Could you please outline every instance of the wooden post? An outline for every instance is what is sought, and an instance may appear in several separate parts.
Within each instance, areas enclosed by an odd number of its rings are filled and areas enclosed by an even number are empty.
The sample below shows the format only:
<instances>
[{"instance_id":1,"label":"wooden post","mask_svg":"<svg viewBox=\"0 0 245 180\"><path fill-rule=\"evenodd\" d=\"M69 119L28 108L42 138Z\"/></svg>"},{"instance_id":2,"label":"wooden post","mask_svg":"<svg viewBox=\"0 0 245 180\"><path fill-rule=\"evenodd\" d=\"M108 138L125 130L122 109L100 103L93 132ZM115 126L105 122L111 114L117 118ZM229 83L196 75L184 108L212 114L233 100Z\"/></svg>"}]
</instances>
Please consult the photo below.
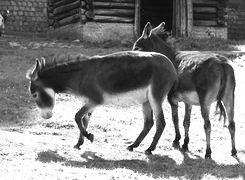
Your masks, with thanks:
<instances>
[{"instance_id":1,"label":"wooden post","mask_svg":"<svg viewBox=\"0 0 245 180\"><path fill-rule=\"evenodd\" d=\"M140 27L141 17L140 18L141 14L140 12L141 10L141 0L135 0L135 8L134 23L134 36L136 40L140 35L141 31Z\"/></svg>"},{"instance_id":2,"label":"wooden post","mask_svg":"<svg viewBox=\"0 0 245 180\"><path fill-rule=\"evenodd\" d=\"M178 37L187 36L188 32L188 1L190 0L174 0L173 5L174 6L173 9L173 31L175 36Z\"/></svg>"}]
</instances>

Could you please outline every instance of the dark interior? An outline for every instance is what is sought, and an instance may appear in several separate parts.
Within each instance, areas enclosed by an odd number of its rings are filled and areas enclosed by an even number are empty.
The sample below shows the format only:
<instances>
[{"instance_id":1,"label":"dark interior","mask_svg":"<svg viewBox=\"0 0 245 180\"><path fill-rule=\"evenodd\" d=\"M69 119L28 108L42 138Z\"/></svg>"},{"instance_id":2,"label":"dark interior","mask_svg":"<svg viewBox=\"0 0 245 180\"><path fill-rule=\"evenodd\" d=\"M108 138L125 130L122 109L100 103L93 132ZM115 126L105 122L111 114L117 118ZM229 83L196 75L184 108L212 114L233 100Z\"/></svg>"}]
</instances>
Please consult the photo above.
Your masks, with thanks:
<instances>
[{"instance_id":1,"label":"dark interior","mask_svg":"<svg viewBox=\"0 0 245 180\"><path fill-rule=\"evenodd\" d=\"M172 25L173 9L173 0L151 0L153 1L147 0L142 0L141 3L141 21L140 23L141 33L146 23L149 22L151 23L154 28L156 26L159 25L163 20L166 24L165 28L169 31L173 30L172 29Z\"/></svg>"}]
</instances>

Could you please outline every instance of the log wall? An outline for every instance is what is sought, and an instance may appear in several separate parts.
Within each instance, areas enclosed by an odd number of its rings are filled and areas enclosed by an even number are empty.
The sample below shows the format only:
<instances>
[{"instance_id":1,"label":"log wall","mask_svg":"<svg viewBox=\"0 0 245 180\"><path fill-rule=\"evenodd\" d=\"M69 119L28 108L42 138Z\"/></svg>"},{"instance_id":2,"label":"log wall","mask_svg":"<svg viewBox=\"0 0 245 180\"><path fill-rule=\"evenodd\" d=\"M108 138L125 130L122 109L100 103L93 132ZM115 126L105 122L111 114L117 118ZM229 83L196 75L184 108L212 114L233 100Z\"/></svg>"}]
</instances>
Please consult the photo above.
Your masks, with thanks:
<instances>
[{"instance_id":1,"label":"log wall","mask_svg":"<svg viewBox=\"0 0 245 180\"><path fill-rule=\"evenodd\" d=\"M225 17L226 15L225 9L226 5L226 1L224 0L193 0L193 25L196 26L208 26L212 27L217 26L221 27L222 26L226 26L227 24Z\"/></svg>"},{"instance_id":2,"label":"log wall","mask_svg":"<svg viewBox=\"0 0 245 180\"><path fill-rule=\"evenodd\" d=\"M57 28L63 26L74 23L79 22L81 17L81 13L82 1L80 0L49 0L48 3L48 9L47 7L48 15L48 19L49 27Z\"/></svg>"},{"instance_id":3,"label":"log wall","mask_svg":"<svg viewBox=\"0 0 245 180\"><path fill-rule=\"evenodd\" d=\"M134 23L134 18L135 4L135 0L95 0L94 3L94 15L95 13L94 21L97 22L116 23Z\"/></svg>"},{"instance_id":4,"label":"log wall","mask_svg":"<svg viewBox=\"0 0 245 180\"><path fill-rule=\"evenodd\" d=\"M231 39L236 39L238 40L245 39L245 1L243 0L230 0L228 4L228 38Z\"/></svg>"}]
</instances>

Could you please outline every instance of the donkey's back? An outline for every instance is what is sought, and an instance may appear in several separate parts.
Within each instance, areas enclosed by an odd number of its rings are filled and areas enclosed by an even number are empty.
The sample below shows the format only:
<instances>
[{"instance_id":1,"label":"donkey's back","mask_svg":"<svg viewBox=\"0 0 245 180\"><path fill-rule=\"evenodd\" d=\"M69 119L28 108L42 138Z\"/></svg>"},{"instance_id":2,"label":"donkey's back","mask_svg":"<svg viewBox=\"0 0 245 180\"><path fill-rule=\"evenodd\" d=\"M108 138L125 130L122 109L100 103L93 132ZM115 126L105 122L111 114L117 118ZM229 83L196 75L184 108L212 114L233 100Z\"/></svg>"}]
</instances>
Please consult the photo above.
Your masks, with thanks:
<instances>
[{"instance_id":1,"label":"donkey's back","mask_svg":"<svg viewBox=\"0 0 245 180\"><path fill-rule=\"evenodd\" d=\"M162 99L165 95L164 94L170 90L173 84L177 80L177 76L174 67L167 57L157 53L127 52L117 53L105 56L96 56L91 58L86 62L82 62L80 69L81 73L79 79L79 86L77 90L80 95L88 97L94 102L100 104L115 104L123 106L126 106L137 103L141 104L147 101L149 97L148 93L152 92L157 100L158 98Z\"/></svg>"}]
</instances>

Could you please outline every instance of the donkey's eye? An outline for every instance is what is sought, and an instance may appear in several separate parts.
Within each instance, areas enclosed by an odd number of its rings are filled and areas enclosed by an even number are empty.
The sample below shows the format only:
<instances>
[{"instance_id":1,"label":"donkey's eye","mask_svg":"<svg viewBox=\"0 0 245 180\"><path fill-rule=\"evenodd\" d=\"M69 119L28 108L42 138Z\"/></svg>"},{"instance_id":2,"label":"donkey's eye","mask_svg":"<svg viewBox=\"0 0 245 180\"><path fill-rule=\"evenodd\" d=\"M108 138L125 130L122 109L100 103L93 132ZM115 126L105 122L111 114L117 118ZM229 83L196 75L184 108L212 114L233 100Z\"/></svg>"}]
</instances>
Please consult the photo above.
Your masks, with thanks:
<instances>
[{"instance_id":1,"label":"donkey's eye","mask_svg":"<svg viewBox=\"0 0 245 180\"><path fill-rule=\"evenodd\" d=\"M139 51L141 50L141 48L136 46L135 48L134 46L134 50Z\"/></svg>"},{"instance_id":2,"label":"donkey's eye","mask_svg":"<svg viewBox=\"0 0 245 180\"><path fill-rule=\"evenodd\" d=\"M33 93L32 95L35 100L38 96L38 94L37 93Z\"/></svg>"}]
</instances>

